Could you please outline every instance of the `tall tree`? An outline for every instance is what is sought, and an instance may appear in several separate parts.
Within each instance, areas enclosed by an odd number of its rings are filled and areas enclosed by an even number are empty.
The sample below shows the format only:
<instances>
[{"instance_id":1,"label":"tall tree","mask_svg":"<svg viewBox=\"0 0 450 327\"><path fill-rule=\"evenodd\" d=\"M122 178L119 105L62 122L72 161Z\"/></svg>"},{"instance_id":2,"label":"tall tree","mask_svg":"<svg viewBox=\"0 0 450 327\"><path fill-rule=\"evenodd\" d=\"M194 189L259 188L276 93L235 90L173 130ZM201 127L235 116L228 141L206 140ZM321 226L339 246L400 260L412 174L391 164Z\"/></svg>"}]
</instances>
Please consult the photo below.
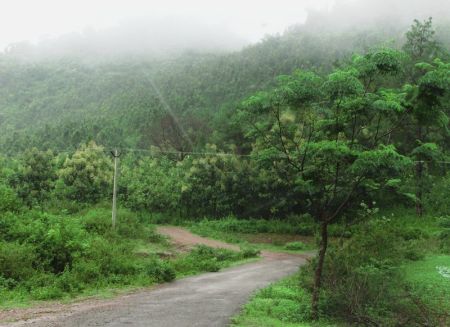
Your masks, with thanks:
<instances>
[{"instance_id":1,"label":"tall tree","mask_svg":"<svg viewBox=\"0 0 450 327\"><path fill-rule=\"evenodd\" d=\"M242 118L248 123L247 137L253 141L253 154L272 163L287 161L296 173L295 180L296 187L302 188L309 204L308 210L314 217L319 226L320 243L315 272L312 300L312 317L318 319L318 304L323 266L328 244L328 226L351 210L372 191L380 189L389 184L390 179L398 176L410 162L408 158L398 153L389 136L397 126L405 109L402 103L406 95L403 91L384 88L382 83L387 76L399 74L401 64L399 52L388 49L383 49L364 56L356 56L350 66L336 70L323 79L311 72L297 72L291 76L282 76L279 81L279 86L270 92L260 93L246 100L241 111Z\"/></svg>"}]
</instances>

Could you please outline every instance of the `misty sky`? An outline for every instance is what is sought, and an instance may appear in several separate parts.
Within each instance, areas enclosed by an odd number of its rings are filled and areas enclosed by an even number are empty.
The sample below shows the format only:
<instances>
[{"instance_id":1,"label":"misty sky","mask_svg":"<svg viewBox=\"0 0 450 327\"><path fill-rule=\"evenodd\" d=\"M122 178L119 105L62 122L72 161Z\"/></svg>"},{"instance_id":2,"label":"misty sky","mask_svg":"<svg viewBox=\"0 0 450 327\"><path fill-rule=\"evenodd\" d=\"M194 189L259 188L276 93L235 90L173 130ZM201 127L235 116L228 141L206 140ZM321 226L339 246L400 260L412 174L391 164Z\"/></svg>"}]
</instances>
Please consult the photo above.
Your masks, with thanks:
<instances>
[{"instance_id":1,"label":"misty sky","mask_svg":"<svg viewBox=\"0 0 450 327\"><path fill-rule=\"evenodd\" d=\"M240 48L244 45L258 41L267 34L282 33L289 26L305 22L311 10L315 12L311 17L317 26L328 26L333 30L344 28L384 25L387 21L406 26L415 18L424 19L430 16L447 19L450 17L450 0L197 0L1 0L0 21L0 52L10 44L23 41L38 43L42 54L71 54L84 51L103 55L119 51L131 53L149 53L169 51L175 49L231 50Z\"/></svg>"},{"instance_id":2,"label":"misty sky","mask_svg":"<svg viewBox=\"0 0 450 327\"><path fill-rule=\"evenodd\" d=\"M335 0L279 0L275 1L223 0L38 0L2 0L0 15L0 49L11 43L26 40L35 42L42 39L54 37L73 32L82 32L87 29L96 31L117 26L138 19L152 20L177 19L190 20L203 24L210 25L214 28L220 27L234 34L243 40L253 42L258 40L265 35L283 31L290 25L304 21L307 15L307 10L314 9L327 9Z\"/></svg>"}]
</instances>

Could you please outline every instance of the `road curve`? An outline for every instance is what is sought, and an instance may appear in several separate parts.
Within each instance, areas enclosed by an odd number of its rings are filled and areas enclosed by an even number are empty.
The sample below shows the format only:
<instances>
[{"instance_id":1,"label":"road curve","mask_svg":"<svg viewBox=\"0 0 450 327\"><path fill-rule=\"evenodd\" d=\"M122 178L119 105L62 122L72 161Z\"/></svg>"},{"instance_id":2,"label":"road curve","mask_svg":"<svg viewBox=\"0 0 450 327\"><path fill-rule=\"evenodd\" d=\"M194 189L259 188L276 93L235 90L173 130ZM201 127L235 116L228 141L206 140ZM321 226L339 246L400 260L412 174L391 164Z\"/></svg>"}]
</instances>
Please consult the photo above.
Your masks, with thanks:
<instances>
[{"instance_id":1,"label":"road curve","mask_svg":"<svg viewBox=\"0 0 450 327\"><path fill-rule=\"evenodd\" d=\"M165 284L152 290L143 291L119 298L106 304L88 307L84 309L63 311L55 315L43 316L37 319L13 323L7 326L29 326L42 327L63 326L67 327L108 326L185 327L203 326L207 327L222 326L227 326L231 317L235 315L253 292L285 276L295 273L300 265L307 260L300 256L285 254L270 254L266 253L260 261L226 269L219 272L209 273L182 279L174 282Z\"/></svg>"}]
</instances>

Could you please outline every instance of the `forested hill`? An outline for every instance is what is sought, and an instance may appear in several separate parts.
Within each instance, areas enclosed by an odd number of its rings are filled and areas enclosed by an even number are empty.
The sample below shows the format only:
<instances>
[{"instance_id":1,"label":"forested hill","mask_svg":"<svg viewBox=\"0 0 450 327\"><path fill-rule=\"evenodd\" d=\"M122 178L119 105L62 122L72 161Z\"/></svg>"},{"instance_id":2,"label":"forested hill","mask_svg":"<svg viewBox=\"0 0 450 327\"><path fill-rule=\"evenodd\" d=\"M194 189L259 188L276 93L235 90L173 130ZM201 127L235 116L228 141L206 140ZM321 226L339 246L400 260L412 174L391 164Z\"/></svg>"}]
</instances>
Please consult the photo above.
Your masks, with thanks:
<instances>
[{"instance_id":1,"label":"forested hill","mask_svg":"<svg viewBox=\"0 0 450 327\"><path fill-rule=\"evenodd\" d=\"M403 34L408 27L374 30L369 33L358 29L333 31L329 29L317 31L317 25L311 24L291 28L282 35L267 37L259 43L248 47L241 51L225 54L186 53L166 58L142 58L136 59L122 58L116 61L88 60L84 58L63 58L48 60L32 60L14 52L3 54L0 59L0 151L6 153L16 153L33 146L43 149L72 149L81 143L92 140L107 146L134 147L147 148L152 145L183 151L204 147L205 142L220 144L238 142L239 135L228 125L234 122L228 118L242 99L258 90L266 89L275 83L277 76L291 73L297 69L312 69L321 74L329 71L352 53L364 53L370 48L388 45L401 48ZM446 46L449 35L448 30L437 25L437 36Z\"/></svg>"}]
</instances>

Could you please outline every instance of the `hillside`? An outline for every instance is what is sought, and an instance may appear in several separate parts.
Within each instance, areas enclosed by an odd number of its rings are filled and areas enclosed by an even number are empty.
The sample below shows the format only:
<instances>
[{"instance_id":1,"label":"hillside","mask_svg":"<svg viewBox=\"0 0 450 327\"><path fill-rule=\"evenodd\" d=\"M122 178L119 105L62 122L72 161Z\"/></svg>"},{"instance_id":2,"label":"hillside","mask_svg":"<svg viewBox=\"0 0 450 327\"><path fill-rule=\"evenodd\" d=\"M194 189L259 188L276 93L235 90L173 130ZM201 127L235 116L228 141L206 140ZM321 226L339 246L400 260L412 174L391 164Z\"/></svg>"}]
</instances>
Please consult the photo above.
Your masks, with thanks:
<instances>
[{"instance_id":1,"label":"hillside","mask_svg":"<svg viewBox=\"0 0 450 327\"><path fill-rule=\"evenodd\" d=\"M317 31L316 24L311 23L292 27L282 35L266 37L263 41L237 52L225 54L186 53L157 59L135 58L119 58L113 61L96 58L85 58L69 57L38 60L27 59L11 53L0 56L0 126L3 132L0 138L0 152L17 153L30 146L36 146L42 149L72 149L81 143L92 140L107 146L136 147L147 148L151 145L180 150L190 150L201 147L207 142L220 143L233 143L236 135L231 135L226 127L230 122L228 118L239 102L250 94L274 85L276 76L292 73L295 69L312 69L320 73L328 72L351 53L363 53L374 47L386 45L401 47L406 26L392 26L383 30L343 29L336 31L329 29ZM448 36L439 25L437 38L445 41Z\"/></svg>"}]
</instances>

